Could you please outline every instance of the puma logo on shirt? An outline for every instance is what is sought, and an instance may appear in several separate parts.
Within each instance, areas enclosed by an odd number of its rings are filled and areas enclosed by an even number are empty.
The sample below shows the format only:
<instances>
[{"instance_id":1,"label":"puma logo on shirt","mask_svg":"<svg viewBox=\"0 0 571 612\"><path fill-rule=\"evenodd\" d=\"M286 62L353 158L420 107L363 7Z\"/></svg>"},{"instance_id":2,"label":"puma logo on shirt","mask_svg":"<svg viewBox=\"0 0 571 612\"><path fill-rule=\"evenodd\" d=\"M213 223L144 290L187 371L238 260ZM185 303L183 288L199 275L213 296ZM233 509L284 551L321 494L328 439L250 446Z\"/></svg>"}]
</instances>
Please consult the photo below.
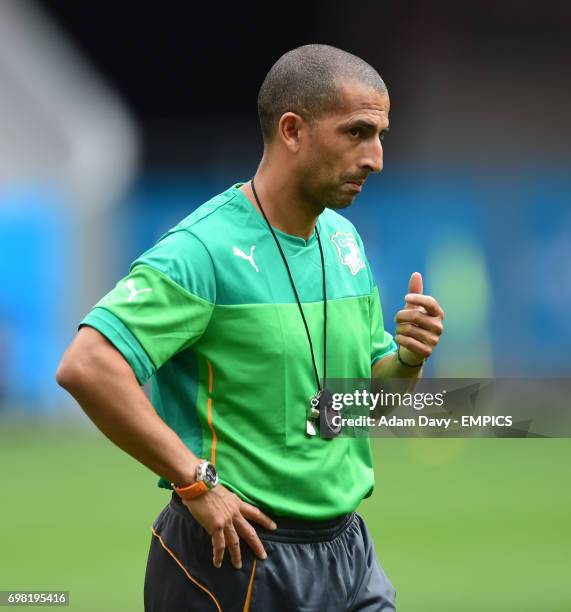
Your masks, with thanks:
<instances>
[{"instance_id":1,"label":"puma logo on shirt","mask_svg":"<svg viewBox=\"0 0 571 612\"><path fill-rule=\"evenodd\" d=\"M130 293L129 298L128 296L127 302L132 302L136 297L139 294L147 292L152 292L152 288L145 288L140 290L136 290L135 285L135 281L131 277L124 285L129 289Z\"/></svg>"},{"instance_id":2,"label":"puma logo on shirt","mask_svg":"<svg viewBox=\"0 0 571 612\"><path fill-rule=\"evenodd\" d=\"M250 249L250 255L246 255L239 247L233 246L233 251L234 255L242 258L250 262L250 263L257 272L260 272L254 260L253 253L256 247L255 245L252 245Z\"/></svg>"}]
</instances>

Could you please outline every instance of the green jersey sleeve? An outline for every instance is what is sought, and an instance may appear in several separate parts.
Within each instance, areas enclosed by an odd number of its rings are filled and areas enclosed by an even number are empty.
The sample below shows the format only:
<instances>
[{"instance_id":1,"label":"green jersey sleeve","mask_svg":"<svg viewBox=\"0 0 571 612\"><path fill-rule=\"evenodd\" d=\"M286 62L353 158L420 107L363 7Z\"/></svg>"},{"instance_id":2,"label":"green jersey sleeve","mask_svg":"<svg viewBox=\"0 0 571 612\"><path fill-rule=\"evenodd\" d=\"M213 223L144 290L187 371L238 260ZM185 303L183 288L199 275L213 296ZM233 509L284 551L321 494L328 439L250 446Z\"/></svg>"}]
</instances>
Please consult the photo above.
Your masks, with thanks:
<instances>
[{"instance_id":1,"label":"green jersey sleeve","mask_svg":"<svg viewBox=\"0 0 571 612\"><path fill-rule=\"evenodd\" d=\"M379 292L376 285L370 298L371 299L370 310L371 334L371 366L380 359L396 351L397 345L392 336L384 327L383 317Z\"/></svg>"},{"instance_id":2,"label":"green jersey sleeve","mask_svg":"<svg viewBox=\"0 0 571 612\"><path fill-rule=\"evenodd\" d=\"M174 355L192 345L206 331L216 300L216 286L213 267L209 252L199 239L187 230L177 230L167 234L153 247L134 261L127 276L121 279L114 288L98 302L80 324L92 326L106 336L122 354L131 366L141 385Z\"/></svg>"},{"instance_id":3,"label":"green jersey sleeve","mask_svg":"<svg viewBox=\"0 0 571 612\"><path fill-rule=\"evenodd\" d=\"M385 330L379 291L373 276L372 270L369 262L366 256L363 242L359 234L355 232L360 249L365 263L371 289L369 311L370 315L371 357L371 366L380 359L392 353L397 351L397 345L392 336L389 332Z\"/></svg>"}]
</instances>

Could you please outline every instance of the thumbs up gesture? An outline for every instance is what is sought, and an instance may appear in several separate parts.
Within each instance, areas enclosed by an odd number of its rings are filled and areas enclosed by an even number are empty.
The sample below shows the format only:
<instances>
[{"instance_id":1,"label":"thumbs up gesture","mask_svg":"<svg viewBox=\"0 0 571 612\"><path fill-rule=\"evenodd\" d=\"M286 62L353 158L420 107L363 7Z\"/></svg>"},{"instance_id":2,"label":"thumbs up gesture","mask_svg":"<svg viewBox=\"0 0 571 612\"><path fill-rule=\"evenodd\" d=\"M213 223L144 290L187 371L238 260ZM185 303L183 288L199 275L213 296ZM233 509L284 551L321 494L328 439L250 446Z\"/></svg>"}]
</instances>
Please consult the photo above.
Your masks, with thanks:
<instances>
[{"instance_id":1,"label":"thumbs up gesture","mask_svg":"<svg viewBox=\"0 0 571 612\"><path fill-rule=\"evenodd\" d=\"M411 276L409 282L408 293L405 297L405 308L399 311L395 317L396 328L395 339L399 345L400 358L406 365L419 366L431 355L443 332L443 326L444 312L434 297L423 294L423 282L422 275L418 272L414 272Z\"/></svg>"}]
</instances>

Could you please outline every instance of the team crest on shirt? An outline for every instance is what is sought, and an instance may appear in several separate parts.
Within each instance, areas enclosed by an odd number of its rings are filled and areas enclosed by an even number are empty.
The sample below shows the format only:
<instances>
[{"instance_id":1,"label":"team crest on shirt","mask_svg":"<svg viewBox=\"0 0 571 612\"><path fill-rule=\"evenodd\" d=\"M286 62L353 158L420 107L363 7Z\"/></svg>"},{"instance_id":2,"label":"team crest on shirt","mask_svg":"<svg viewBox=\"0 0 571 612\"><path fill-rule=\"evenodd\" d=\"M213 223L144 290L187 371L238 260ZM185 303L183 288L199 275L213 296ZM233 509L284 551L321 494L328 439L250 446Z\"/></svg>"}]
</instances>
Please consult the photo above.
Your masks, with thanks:
<instances>
[{"instance_id":1,"label":"team crest on shirt","mask_svg":"<svg viewBox=\"0 0 571 612\"><path fill-rule=\"evenodd\" d=\"M365 268L365 264L361 256L361 252L353 234L348 232L344 232L336 231L331 237L331 241L336 248L340 262L344 265L348 266L352 275L356 275L361 269Z\"/></svg>"}]
</instances>

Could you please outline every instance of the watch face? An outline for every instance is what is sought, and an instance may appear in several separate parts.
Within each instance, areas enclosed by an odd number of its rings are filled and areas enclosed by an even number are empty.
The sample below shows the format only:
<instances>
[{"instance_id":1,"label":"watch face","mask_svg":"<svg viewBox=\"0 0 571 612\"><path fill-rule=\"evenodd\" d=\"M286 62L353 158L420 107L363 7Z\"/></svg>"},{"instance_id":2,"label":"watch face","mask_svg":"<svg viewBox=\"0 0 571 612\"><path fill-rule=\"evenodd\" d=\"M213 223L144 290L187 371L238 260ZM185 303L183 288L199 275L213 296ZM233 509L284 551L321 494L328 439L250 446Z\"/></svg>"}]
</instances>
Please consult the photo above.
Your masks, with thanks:
<instances>
[{"instance_id":1,"label":"watch face","mask_svg":"<svg viewBox=\"0 0 571 612\"><path fill-rule=\"evenodd\" d=\"M202 466L202 473L204 482L211 488L218 484L218 476L216 468L211 463L207 462Z\"/></svg>"}]
</instances>

